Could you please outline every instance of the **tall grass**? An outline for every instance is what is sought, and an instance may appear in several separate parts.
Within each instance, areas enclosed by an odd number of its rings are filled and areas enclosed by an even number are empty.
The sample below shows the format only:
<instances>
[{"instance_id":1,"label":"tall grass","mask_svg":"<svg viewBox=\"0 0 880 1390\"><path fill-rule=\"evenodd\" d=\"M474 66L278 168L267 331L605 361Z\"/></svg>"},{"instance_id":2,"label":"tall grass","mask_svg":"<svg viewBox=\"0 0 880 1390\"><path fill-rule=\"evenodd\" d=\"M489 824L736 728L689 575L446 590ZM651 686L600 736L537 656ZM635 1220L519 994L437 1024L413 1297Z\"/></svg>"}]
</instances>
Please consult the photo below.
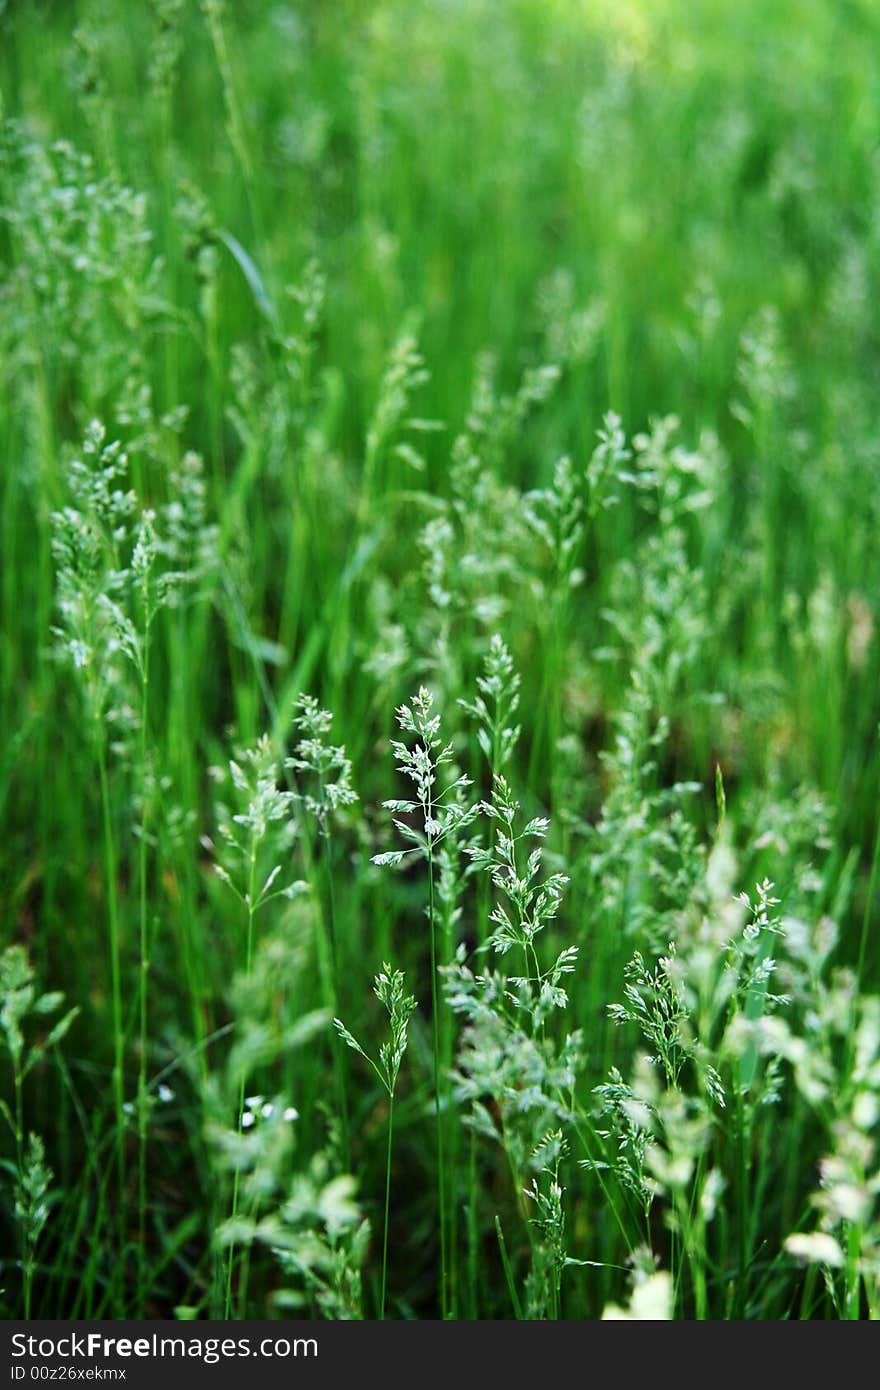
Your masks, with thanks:
<instances>
[{"instance_id":1,"label":"tall grass","mask_svg":"<svg viewBox=\"0 0 880 1390\"><path fill-rule=\"evenodd\" d=\"M0 12L0 901L5 932L0 960L3 1312L45 1317L179 1316L864 1318L880 1312L878 949L878 475L876 435L877 16L872 5L580 4L573 0L289 0L279 4L23 2Z\"/></svg>"}]
</instances>

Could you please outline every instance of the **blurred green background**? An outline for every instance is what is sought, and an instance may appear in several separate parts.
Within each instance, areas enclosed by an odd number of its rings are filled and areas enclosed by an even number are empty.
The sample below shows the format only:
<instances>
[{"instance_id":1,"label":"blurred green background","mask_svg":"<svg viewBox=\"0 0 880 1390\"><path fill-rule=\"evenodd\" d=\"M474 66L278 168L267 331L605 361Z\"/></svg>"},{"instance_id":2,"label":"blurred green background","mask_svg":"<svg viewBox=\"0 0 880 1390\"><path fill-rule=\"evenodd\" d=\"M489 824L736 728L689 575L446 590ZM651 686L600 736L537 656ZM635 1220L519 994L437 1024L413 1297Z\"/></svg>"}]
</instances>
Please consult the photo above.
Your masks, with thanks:
<instances>
[{"instance_id":1,"label":"blurred green background","mask_svg":"<svg viewBox=\"0 0 880 1390\"><path fill-rule=\"evenodd\" d=\"M878 645L880 158L880 10L868 0L689 0L299 0L295 3L170 0L0 4L0 606L0 904L4 934L27 944L45 981L85 1007L74 1033L84 1093L100 1094L109 1069L100 802L75 686L51 656L55 606L50 513L65 502L65 467L95 416L130 447L133 480L148 503L167 499L170 464L186 448L203 455L222 565L211 603L161 621L149 733L165 807L150 853L156 1033L152 1072L187 1038L204 1037L227 1020L226 984L239 959L234 915L210 878L199 837L212 832L210 765L223 762L231 739L285 731L297 692L312 689L334 714L367 815L340 863L340 914L350 925L341 1003L355 1019L379 960L421 956L406 934L419 909L408 884L378 887L365 852L383 844L393 710L423 678L438 691L456 731L491 631L502 631L523 674L520 786L525 803L560 818L558 853L572 855L603 804L603 764L630 669L606 613L650 610L674 647L679 617L696 654L669 668L661 704L672 729L657 778L701 783L695 818L711 827L717 763L740 841L760 841L763 804L799 807L813 788L830 808L821 907L843 906L842 959L855 964L868 903L878 795ZM524 492L548 486L561 454L584 469L607 411L617 412L629 437L674 414L684 443L718 460L713 503L686 523L686 557L701 592L697 616L645 593L639 571L654 522L626 498L591 536L563 627L547 623L547 590L504 536ZM112 778L127 970L135 971L136 781L123 758ZM72 1185L82 1167L63 1081L47 1076L34 1106L34 1125L55 1128L54 1167ZM456 492L454 441L467 428L480 439L485 491ZM623 942L580 996L581 1025L618 989ZM170 1148L158 1162L172 1208L191 1161ZM742 870L762 874L787 832L782 814ZM394 394L415 344L428 374ZM593 1060L597 1078L612 1054L603 1024ZM460 531L455 544L424 528L441 516ZM414 1307L427 1298L414 1266Z\"/></svg>"}]
</instances>

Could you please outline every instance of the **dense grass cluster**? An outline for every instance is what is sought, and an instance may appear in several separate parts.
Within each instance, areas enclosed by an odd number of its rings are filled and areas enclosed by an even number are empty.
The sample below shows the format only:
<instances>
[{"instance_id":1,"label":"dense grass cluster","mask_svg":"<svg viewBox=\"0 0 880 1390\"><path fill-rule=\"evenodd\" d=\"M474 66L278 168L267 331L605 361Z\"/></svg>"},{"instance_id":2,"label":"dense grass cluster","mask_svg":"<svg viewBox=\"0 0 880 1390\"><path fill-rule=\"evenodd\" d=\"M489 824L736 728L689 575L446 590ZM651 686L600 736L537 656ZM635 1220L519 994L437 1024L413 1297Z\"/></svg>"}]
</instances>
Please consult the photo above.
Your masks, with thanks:
<instances>
[{"instance_id":1,"label":"dense grass cluster","mask_svg":"<svg viewBox=\"0 0 880 1390\"><path fill-rule=\"evenodd\" d=\"M24 0L0 6L0 909L0 1305L5 1316L94 1317L820 1318L880 1316L880 954L877 949L880 440L877 418L880 270L880 14L871 2L562 0Z\"/></svg>"}]
</instances>

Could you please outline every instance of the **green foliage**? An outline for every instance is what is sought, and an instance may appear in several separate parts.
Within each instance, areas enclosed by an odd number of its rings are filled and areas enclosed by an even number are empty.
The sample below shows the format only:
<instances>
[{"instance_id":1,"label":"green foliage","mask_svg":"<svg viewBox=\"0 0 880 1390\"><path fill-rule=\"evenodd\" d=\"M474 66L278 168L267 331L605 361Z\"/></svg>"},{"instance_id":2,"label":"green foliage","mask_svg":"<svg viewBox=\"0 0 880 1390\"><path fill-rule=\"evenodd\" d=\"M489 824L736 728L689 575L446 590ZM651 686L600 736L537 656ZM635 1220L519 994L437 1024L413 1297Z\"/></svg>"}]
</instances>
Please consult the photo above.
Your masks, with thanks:
<instances>
[{"instance_id":1,"label":"green foliage","mask_svg":"<svg viewBox=\"0 0 880 1390\"><path fill-rule=\"evenodd\" d=\"M45 1318L196 1316L770 1318L880 1316L878 1011L880 490L876 436L878 237L876 6L537 0L287 0L273 5L87 0L72 8L24 0L0 8L0 894L3 1312Z\"/></svg>"}]
</instances>

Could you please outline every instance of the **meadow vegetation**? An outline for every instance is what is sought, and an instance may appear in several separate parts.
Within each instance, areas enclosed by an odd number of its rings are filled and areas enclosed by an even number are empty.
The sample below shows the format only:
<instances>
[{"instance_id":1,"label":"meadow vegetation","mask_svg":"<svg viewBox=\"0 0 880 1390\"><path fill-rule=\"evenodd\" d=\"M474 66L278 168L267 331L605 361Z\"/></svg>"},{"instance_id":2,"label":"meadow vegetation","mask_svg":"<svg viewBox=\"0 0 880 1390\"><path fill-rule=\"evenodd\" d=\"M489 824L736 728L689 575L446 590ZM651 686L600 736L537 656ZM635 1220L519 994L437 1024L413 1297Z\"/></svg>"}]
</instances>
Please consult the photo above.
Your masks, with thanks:
<instances>
[{"instance_id":1,"label":"meadow vegetation","mask_svg":"<svg viewBox=\"0 0 880 1390\"><path fill-rule=\"evenodd\" d=\"M880 447L877 414L880 271L880 11L867 1L653 0L17 0L0 5L0 1309L6 1317L859 1318L880 1316L880 963L877 944Z\"/></svg>"}]
</instances>

